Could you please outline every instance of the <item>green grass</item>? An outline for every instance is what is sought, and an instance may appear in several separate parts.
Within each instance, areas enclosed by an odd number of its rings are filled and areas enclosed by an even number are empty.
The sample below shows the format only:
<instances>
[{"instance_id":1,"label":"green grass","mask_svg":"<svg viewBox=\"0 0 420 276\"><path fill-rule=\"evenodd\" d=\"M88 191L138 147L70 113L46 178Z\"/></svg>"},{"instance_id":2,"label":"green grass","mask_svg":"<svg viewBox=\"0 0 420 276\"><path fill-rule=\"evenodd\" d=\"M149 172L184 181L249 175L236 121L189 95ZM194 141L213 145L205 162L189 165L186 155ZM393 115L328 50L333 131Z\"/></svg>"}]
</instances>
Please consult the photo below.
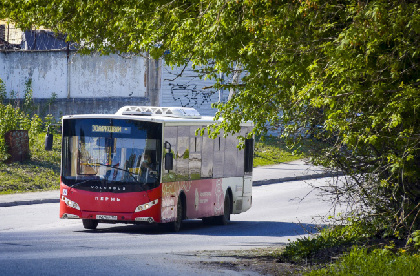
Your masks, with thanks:
<instances>
[{"instance_id":1,"label":"green grass","mask_svg":"<svg viewBox=\"0 0 420 276\"><path fill-rule=\"evenodd\" d=\"M256 140L254 154L254 167L262 166L271 165L298 160L307 157L308 150L310 147L310 142L304 142L303 145L296 149L294 148L290 148L283 139L276 137L257 137Z\"/></svg>"},{"instance_id":2,"label":"green grass","mask_svg":"<svg viewBox=\"0 0 420 276\"><path fill-rule=\"evenodd\" d=\"M55 134L54 138L53 151L44 151L44 140L45 134L40 134L30 147L31 159L23 162L16 162L9 164L0 163L0 194L7 194L19 192L39 191L57 189L59 188L60 163L61 145L61 137Z\"/></svg>"},{"instance_id":3,"label":"green grass","mask_svg":"<svg viewBox=\"0 0 420 276\"><path fill-rule=\"evenodd\" d=\"M306 274L307 276L330 275L342 276L349 275L371 276L398 275L415 276L420 275L420 255L416 254L409 254L401 250L396 253L394 253L386 249L377 249L369 252L368 248L362 248L354 247L350 252L342 257L336 262L324 268L312 271Z\"/></svg>"},{"instance_id":4,"label":"green grass","mask_svg":"<svg viewBox=\"0 0 420 276\"><path fill-rule=\"evenodd\" d=\"M287 244L283 251L275 253L275 257L281 262L291 263L305 266L310 263L312 271L304 275L316 276L321 275L340 275L338 276L350 275L420 275L420 259L419 250L414 246L407 246L405 242L392 237L386 238L382 238L378 237L378 229L374 222L367 222L364 220L357 220L348 218L348 225L337 225L323 228L315 235L299 238L295 241Z\"/></svg>"},{"instance_id":5,"label":"green grass","mask_svg":"<svg viewBox=\"0 0 420 276\"><path fill-rule=\"evenodd\" d=\"M348 219L348 225L337 225L313 230L320 230L317 234L299 238L295 241L290 243L285 247L285 251L278 257L286 262L301 263L322 263L331 259L329 258L339 255L348 250L352 245L365 244L374 236L375 231L372 226L361 220Z\"/></svg>"}]
</instances>

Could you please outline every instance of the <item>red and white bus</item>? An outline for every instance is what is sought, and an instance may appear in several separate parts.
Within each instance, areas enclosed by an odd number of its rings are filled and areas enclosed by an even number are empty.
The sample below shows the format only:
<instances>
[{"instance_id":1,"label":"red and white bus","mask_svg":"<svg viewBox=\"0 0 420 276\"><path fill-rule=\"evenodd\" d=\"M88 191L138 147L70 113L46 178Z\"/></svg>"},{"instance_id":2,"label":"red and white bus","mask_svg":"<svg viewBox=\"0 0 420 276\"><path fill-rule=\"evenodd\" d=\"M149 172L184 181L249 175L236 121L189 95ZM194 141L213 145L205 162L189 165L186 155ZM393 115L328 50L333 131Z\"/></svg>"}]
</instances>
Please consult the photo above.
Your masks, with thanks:
<instances>
[{"instance_id":1,"label":"red and white bus","mask_svg":"<svg viewBox=\"0 0 420 276\"><path fill-rule=\"evenodd\" d=\"M213 117L202 117L195 109L185 108L126 106L113 115L76 115L64 116L62 122L62 157L60 187L60 219L81 218L86 229L96 229L98 223L165 223L174 231L179 231L183 219L202 219L204 223L226 224L230 219L230 214L238 214L249 209L252 204L252 175L253 139L246 140L244 150L238 150L238 135L246 136L252 129L252 123L243 123L240 132L234 135L212 139L205 136L195 136L196 129L214 123Z\"/></svg>"}]
</instances>

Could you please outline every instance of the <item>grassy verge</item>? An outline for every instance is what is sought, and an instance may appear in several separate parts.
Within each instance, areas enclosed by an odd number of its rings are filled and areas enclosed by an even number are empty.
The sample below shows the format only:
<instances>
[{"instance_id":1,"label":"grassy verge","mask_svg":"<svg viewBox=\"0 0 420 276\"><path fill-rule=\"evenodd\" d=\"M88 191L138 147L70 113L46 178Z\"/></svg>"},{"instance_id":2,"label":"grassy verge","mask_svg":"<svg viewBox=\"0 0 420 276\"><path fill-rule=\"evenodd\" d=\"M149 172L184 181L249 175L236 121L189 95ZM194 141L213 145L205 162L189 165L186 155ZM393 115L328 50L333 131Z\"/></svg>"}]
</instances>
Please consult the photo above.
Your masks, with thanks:
<instances>
[{"instance_id":1,"label":"grassy verge","mask_svg":"<svg viewBox=\"0 0 420 276\"><path fill-rule=\"evenodd\" d=\"M323 229L317 234L313 236L300 238L296 241L291 243L286 246L284 251L277 255L279 262L299 264L305 266L310 265L312 271L303 275L416 275L420 275L420 257L417 245L408 245L403 241L393 237L383 238L378 237L378 230L371 224L361 221L353 221L349 220L349 225L339 225Z\"/></svg>"},{"instance_id":2,"label":"grassy verge","mask_svg":"<svg viewBox=\"0 0 420 276\"><path fill-rule=\"evenodd\" d=\"M304 275L308 276L329 275L343 276L348 275L379 275L420 275L420 243L418 239L408 245L403 241L396 238L378 238L375 228L361 221L349 221L348 225L341 225L323 228L315 235L301 238L284 246L231 251L224 252L224 257L233 257L235 261L231 261L230 266L239 269L256 271L263 275ZM215 257L223 255L219 252L214 252ZM420 230L417 234L413 239L420 238ZM224 261L222 265L227 266L230 261ZM214 265L221 265L216 263Z\"/></svg>"},{"instance_id":3,"label":"grassy verge","mask_svg":"<svg viewBox=\"0 0 420 276\"><path fill-rule=\"evenodd\" d=\"M398 275L415 276L420 275L420 255L416 254L410 254L401 249L399 252L395 253L387 249L376 249L371 251L367 248L362 248L354 247L350 252L341 257L338 261L323 268L311 271L307 274L308 276L329 275L335 275L339 276L343 275L364 275L369 276Z\"/></svg>"},{"instance_id":4,"label":"grassy verge","mask_svg":"<svg viewBox=\"0 0 420 276\"><path fill-rule=\"evenodd\" d=\"M21 163L17 162L10 164L5 164L0 162L0 194L6 194L20 192L38 191L55 189L59 189L60 160L61 148L61 137L56 134L54 138L53 151L44 151L44 142L45 134L39 134L38 136L30 146L31 156L30 160Z\"/></svg>"},{"instance_id":5,"label":"grassy verge","mask_svg":"<svg viewBox=\"0 0 420 276\"><path fill-rule=\"evenodd\" d=\"M296 149L288 147L286 143L283 139L276 137L257 137L255 142L254 161L254 167L270 165L293 161L306 157L309 149L314 142L305 141L300 148Z\"/></svg>"}]
</instances>

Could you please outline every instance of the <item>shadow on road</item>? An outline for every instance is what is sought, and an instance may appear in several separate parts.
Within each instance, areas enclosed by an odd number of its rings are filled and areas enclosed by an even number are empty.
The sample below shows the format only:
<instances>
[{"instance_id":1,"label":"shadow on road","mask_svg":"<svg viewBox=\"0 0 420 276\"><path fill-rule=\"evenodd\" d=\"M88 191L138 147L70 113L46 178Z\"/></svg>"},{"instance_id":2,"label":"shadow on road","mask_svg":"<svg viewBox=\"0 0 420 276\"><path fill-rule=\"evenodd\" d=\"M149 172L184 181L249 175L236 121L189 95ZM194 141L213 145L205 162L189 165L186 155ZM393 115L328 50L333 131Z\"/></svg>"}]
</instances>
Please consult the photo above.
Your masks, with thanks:
<instances>
[{"instance_id":1,"label":"shadow on road","mask_svg":"<svg viewBox=\"0 0 420 276\"><path fill-rule=\"evenodd\" d=\"M191 234L195 235L212 236L260 236L273 237L296 236L303 235L316 232L320 225L310 224L301 224L285 222L261 221L231 221L227 226L214 226L204 225L201 220L187 220L183 222L183 227L180 232L173 233L165 229L164 225L117 225L99 224L98 229L94 230L89 230L75 231L79 232L113 233L136 235L160 235L164 234L175 235Z\"/></svg>"},{"instance_id":2,"label":"shadow on road","mask_svg":"<svg viewBox=\"0 0 420 276\"><path fill-rule=\"evenodd\" d=\"M335 177L342 176L345 174L338 172L331 172L325 171L327 172L320 173L308 174L304 175L294 176L284 177L276 179L270 179L253 181L253 185L254 187L259 186L275 184L287 182L298 181L312 180L324 178L329 177Z\"/></svg>"}]
</instances>

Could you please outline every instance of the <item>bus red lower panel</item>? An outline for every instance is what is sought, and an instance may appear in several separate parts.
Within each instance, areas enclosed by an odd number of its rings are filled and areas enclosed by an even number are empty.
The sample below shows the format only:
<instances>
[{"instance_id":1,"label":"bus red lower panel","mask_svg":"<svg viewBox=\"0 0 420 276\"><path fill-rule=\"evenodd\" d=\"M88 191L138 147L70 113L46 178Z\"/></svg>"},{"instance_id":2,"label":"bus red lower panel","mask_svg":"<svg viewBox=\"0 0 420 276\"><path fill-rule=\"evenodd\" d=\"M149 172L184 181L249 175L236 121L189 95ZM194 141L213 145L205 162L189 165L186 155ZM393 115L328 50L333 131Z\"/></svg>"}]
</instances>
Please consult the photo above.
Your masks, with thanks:
<instances>
[{"instance_id":1,"label":"bus red lower panel","mask_svg":"<svg viewBox=\"0 0 420 276\"><path fill-rule=\"evenodd\" d=\"M174 221L176 217L176 206L179 194L184 192L186 199L186 214L187 218L197 218L221 215L223 214L224 200L224 193L222 185L222 179L200 179L202 180L186 181L181 181L165 183L162 184L162 222Z\"/></svg>"},{"instance_id":2,"label":"bus red lower panel","mask_svg":"<svg viewBox=\"0 0 420 276\"><path fill-rule=\"evenodd\" d=\"M156 222L160 221L161 191L160 187L149 191L124 193L100 192L93 192L71 188L61 183L60 196L61 194L60 207L60 217L70 217L73 215L82 218L108 220L131 221L147 221L151 218Z\"/></svg>"}]
</instances>

